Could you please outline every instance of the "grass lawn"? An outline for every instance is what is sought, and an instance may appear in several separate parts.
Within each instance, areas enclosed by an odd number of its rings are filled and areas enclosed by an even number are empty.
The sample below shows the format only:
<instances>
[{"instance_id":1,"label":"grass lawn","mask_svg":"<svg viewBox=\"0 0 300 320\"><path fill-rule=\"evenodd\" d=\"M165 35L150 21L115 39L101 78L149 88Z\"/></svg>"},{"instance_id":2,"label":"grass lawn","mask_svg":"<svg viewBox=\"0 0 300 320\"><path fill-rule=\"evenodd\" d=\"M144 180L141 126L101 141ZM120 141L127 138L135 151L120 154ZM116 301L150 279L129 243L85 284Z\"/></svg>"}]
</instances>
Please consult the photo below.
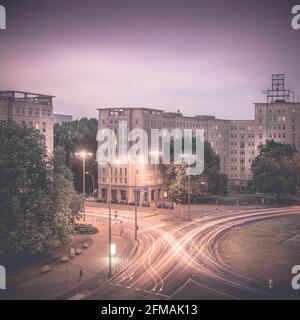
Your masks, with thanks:
<instances>
[{"instance_id":1,"label":"grass lawn","mask_svg":"<svg viewBox=\"0 0 300 320\"><path fill-rule=\"evenodd\" d=\"M85 242L92 243L91 237L88 235L81 235L77 234L72 237L72 243L68 245L63 245L59 243L55 245L48 251L46 255L35 257L25 259L12 262L8 265L6 265L7 276L8 286L12 289L14 288L22 282L40 274L40 270L43 266L48 265L52 267L58 264L61 264L61 258L66 255L69 255L71 247L81 247Z\"/></svg>"},{"instance_id":2,"label":"grass lawn","mask_svg":"<svg viewBox=\"0 0 300 320\"><path fill-rule=\"evenodd\" d=\"M274 289L283 292L295 293L291 288L291 280L293 276L291 273L292 266L296 265L300 265L300 214L286 217L277 218L249 224L228 232L223 235L219 242L219 251L221 256L225 262L242 272L265 283L267 283L268 279L272 279L274 284Z\"/></svg>"}]
</instances>

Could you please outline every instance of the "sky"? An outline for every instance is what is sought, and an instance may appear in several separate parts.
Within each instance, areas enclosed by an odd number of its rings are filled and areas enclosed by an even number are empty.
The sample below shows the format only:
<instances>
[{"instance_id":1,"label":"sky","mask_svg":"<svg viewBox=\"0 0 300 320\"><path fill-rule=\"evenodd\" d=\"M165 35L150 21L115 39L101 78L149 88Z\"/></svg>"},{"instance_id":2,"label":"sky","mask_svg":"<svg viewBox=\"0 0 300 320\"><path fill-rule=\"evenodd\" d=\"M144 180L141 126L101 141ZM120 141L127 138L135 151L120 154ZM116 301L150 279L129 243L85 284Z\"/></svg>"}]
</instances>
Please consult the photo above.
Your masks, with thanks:
<instances>
[{"instance_id":1,"label":"sky","mask_svg":"<svg viewBox=\"0 0 300 320\"><path fill-rule=\"evenodd\" d=\"M13 89L55 95L54 108L55 113L72 114L75 118L86 117L97 117L97 107L152 107L170 111L180 111L187 115L214 115L219 118L230 119L252 119L254 115L253 103L266 101L262 91L270 87L272 73L285 73L288 85L300 93L300 30L293 30L291 25L293 5L300 1L278 0L171 0L50 0L0 0L0 4L5 6L7 14L7 31L0 31L0 90Z\"/></svg>"}]
</instances>

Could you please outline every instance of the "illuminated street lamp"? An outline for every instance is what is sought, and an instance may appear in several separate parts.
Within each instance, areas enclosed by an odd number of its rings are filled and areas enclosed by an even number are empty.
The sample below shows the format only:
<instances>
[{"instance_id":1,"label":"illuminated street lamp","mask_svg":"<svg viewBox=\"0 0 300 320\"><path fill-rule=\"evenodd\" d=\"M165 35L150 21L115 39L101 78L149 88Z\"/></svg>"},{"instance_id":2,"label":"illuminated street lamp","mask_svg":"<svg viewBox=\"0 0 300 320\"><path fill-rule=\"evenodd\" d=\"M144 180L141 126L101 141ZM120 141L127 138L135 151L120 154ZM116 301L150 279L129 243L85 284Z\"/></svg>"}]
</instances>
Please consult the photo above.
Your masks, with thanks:
<instances>
[{"instance_id":1,"label":"illuminated street lamp","mask_svg":"<svg viewBox=\"0 0 300 320\"><path fill-rule=\"evenodd\" d=\"M93 156L93 153L91 153L84 151L80 151L82 152L77 152L76 151L75 156L82 158L83 172L82 170L83 174L82 174L83 176L83 219L85 222L85 174L86 158L89 157Z\"/></svg>"},{"instance_id":2,"label":"illuminated street lamp","mask_svg":"<svg viewBox=\"0 0 300 320\"><path fill-rule=\"evenodd\" d=\"M157 160L156 162L158 156L162 155L162 152L156 151L151 152L153 151L149 152L150 155L155 157L155 182L156 188L155 203L155 207L157 210L158 206L159 193L158 184L158 175L157 164Z\"/></svg>"}]
</instances>

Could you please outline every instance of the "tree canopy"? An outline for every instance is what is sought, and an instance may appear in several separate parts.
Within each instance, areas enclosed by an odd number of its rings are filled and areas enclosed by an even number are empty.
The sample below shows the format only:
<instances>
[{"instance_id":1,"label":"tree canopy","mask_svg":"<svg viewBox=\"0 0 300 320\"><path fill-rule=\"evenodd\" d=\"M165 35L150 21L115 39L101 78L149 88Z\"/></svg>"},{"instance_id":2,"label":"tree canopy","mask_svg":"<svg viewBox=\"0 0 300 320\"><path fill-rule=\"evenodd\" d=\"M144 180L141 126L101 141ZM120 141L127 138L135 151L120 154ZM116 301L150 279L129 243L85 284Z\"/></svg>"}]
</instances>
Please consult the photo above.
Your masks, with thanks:
<instances>
[{"instance_id":1,"label":"tree canopy","mask_svg":"<svg viewBox=\"0 0 300 320\"><path fill-rule=\"evenodd\" d=\"M220 160L218 155L214 151L209 143L205 141L204 150L204 170L202 174L197 176L190 176L190 186L191 198L195 199L204 195L210 195L227 194L227 176L220 172ZM179 199L186 201L188 197L188 191L187 187L188 177L185 172L186 166L183 164L171 164L164 167L164 187L168 192L169 198L174 200Z\"/></svg>"},{"instance_id":2,"label":"tree canopy","mask_svg":"<svg viewBox=\"0 0 300 320\"><path fill-rule=\"evenodd\" d=\"M0 160L0 256L24 256L44 253L52 241L68 242L74 229L75 219L81 209L83 199L74 191L72 174L65 164L65 152L61 149L55 151L53 156L47 156L45 145L43 141L44 137L36 129L23 128L12 122L6 122L0 125L0 143L1 147Z\"/></svg>"},{"instance_id":3,"label":"tree canopy","mask_svg":"<svg viewBox=\"0 0 300 320\"><path fill-rule=\"evenodd\" d=\"M54 142L55 148L60 147L64 149L67 156L66 161L67 166L70 168L74 175L75 188L78 192L82 192L82 160L77 158L74 153L78 151L83 150L93 153L94 156L86 159L86 171L90 172L94 177L95 181L97 181L97 164L95 160L97 149L97 143L96 139L98 128L98 121L94 118L90 119L86 118L81 118L83 119L68 122L64 122L61 124L55 124L54 129ZM88 181L87 186L87 191L92 192L93 190L92 183ZM86 177L90 180L90 175Z\"/></svg>"},{"instance_id":4,"label":"tree canopy","mask_svg":"<svg viewBox=\"0 0 300 320\"><path fill-rule=\"evenodd\" d=\"M278 198L285 198L287 194L291 194L296 192L299 185L300 167L299 156L295 147L289 144L283 144L272 140L268 140L265 145L259 145L259 154L252 163L253 179L255 190L262 193L267 194L277 195Z\"/></svg>"}]
</instances>

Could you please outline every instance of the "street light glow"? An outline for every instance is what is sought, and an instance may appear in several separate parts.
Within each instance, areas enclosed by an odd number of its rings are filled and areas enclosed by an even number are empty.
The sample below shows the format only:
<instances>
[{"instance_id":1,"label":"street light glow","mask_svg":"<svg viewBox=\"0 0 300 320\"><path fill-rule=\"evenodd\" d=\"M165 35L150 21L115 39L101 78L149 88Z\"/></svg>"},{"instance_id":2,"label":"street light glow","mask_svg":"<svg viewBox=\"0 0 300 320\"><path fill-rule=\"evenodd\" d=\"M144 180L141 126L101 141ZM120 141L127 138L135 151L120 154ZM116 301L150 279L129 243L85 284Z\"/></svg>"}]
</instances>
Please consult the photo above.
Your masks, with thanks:
<instances>
[{"instance_id":1,"label":"street light glow","mask_svg":"<svg viewBox=\"0 0 300 320\"><path fill-rule=\"evenodd\" d=\"M75 155L80 157L85 158L93 155L94 154L89 152L83 151L79 151L81 152L76 152Z\"/></svg>"}]
</instances>

